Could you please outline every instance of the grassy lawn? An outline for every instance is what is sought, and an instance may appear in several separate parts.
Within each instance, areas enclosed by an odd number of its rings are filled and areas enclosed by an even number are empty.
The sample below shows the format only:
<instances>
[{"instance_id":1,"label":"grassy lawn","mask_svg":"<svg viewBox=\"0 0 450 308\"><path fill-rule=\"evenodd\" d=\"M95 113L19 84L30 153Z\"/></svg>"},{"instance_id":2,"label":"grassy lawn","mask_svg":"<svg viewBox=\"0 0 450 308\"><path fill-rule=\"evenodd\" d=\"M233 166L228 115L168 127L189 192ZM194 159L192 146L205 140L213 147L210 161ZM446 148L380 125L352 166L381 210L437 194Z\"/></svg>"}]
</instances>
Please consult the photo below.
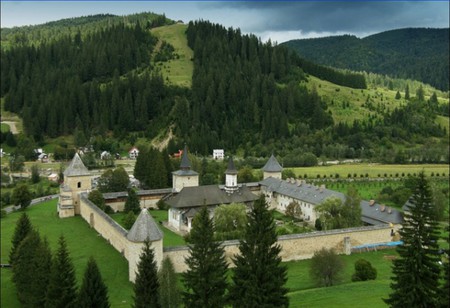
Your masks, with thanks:
<instances>
[{"instance_id":1,"label":"grassy lawn","mask_svg":"<svg viewBox=\"0 0 450 308\"><path fill-rule=\"evenodd\" d=\"M56 210L56 199L28 208L27 212L33 225L38 229L41 235L47 237L53 252L56 248L58 239L61 234L65 236L70 253L70 255L75 267L78 283L81 284L82 277L87 261L91 255L95 258L99 267L104 280L109 290L109 296L112 307L129 307L132 302L132 285L128 280L128 265L126 259L93 230L89 226L80 216L76 217L61 219L57 217ZM17 212L8 215L1 219L1 263L8 263L8 257L11 246L11 240L14 230L16 220L20 217L21 213ZM14 286L10 280L11 274L10 269L1 268L1 307L21 307L16 299Z\"/></svg>"},{"instance_id":2,"label":"grassy lawn","mask_svg":"<svg viewBox=\"0 0 450 308\"><path fill-rule=\"evenodd\" d=\"M179 235L167 228L162 225L162 222L168 222L168 211L160 210L150 210L149 212L155 220L155 221L159 223L159 226L162 232L164 233L163 244L164 247L173 246L178 246L187 245L183 237ZM122 221L125 214L123 213L117 213L109 215L122 226Z\"/></svg>"},{"instance_id":3,"label":"grassy lawn","mask_svg":"<svg viewBox=\"0 0 450 308\"><path fill-rule=\"evenodd\" d=\"M433 172L436 176L437 172L442 177L449 175L449 165L443 164L418 164L402 165L374 164L363 163L359 164L346 164L322 166L307 167L287 168L293 170L297 177L300 176L303 178L305 174L311 179L316 179L318 175L322 179L324 175L328 178L334 178L337 173L340 179L347 179L349 174L351 174L353 179L355 173L358 178L360 178L362 174L364 178L367 173L369 178L378 178L379 176L384 177L386 173L386 177L401 177L403 173L406 178L408 173L412 175L417 174L423 170L426 176L430 176Z\"/></svg>"},{"instance_id":4,"label":"grassy lawn","mask_svg":"<svg viewBox=\"0 0 450 308\"><path fill-rule=\"evenodd\" d=\"M157 63L157 67L161 69L164 78L173 84L186 87L190 87L192 82L193 64L191 60L193 57L193 51L188 47L185 32L187 28L187 25L181 24L174 24L174 25L159 27L152 29L151 32L159 38L168 42L175 48L175 53L179 55L179 59L173 59L167 62Z\"/></svg>"},{"instance_id":5,"label":"grassy lawn","mask_svg":"<svg viewBox=\"0 0 450 308\"><path fill-rule=\"evenodd\" d=\"M8 124L2 123L1 122L0 127L2 133L6 133L6 132L10 131L10 128Z\"/></svg>"}]
</instances>

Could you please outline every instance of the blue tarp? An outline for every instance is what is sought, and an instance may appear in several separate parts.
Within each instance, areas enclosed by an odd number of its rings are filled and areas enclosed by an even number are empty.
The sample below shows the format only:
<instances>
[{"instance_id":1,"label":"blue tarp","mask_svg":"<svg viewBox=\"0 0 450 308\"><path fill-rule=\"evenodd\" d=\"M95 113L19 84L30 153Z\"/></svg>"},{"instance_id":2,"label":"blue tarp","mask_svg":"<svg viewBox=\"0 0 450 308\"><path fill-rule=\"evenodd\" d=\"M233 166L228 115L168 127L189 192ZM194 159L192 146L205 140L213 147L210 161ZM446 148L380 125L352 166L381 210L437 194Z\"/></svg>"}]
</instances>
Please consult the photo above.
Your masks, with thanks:
<instances>
[{"instance_id":1,"label":"blue tarp","mask_svg":"<svg viewBox=\"0 0 450 308\"><path fill-rule=\"evenodd\" d=\"M385 246L390 246L394 247L395 246L401 245L404 243L401 241L397 241L393 242L386 242L382 243L368 244L356 246L353 246L352 249L363 249L367 248L367 249L380 247Z\"/></svg>"}]
</instances>

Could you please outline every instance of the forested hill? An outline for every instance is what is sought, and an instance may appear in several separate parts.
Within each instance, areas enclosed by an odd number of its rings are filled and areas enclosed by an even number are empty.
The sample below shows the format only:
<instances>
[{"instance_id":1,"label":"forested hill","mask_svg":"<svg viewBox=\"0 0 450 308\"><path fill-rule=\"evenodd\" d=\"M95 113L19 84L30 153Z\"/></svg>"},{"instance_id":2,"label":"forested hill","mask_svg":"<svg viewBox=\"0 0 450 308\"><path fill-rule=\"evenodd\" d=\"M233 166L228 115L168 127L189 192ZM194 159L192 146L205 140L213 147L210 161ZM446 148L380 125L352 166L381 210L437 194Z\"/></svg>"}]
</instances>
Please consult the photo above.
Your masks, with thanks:
<instances>
[{"instance_id":1,"label":"forested hill","mask_svg":"<svg viewBox=\"0 0 450 308\"><path fill-rule=\"evenodd\" d=\"M418 80L432 85L437 88L445 91L449 90L449 29L407 28L403 29L387 31L360 39L349 35L310 39L293 40L282 44L291 48L303 57L319 64L357 71L365 71L389 75L393 77Z\"/></svg>"}]
</instances>

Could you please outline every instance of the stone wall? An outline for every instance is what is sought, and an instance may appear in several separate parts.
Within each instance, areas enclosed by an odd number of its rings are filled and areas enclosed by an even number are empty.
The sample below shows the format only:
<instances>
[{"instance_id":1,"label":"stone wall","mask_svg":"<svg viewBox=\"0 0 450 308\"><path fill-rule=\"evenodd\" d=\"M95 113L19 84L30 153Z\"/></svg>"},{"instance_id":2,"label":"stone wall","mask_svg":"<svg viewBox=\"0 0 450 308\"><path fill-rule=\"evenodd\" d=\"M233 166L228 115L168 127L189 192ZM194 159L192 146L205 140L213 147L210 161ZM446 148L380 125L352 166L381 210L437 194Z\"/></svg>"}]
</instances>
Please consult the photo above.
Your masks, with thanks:
<instances>
[{"instance_id":1,"label":"stone wall","mask_svg":"<svg viewBox=\"0 0 450 308\"><path fill-rule=\"evenodd\" d=\"M391 228L387 225L374 226L336 230L315 232L302 234L286 235L278 237L278 243L282 249L280 255L283 261L287 261L307 259L311 258L315 251L325 248L335 248L338 254L342 254L347 253L351 250L344 248L344 242L348 240L352 247L363 244L374 244L388 242L392 241ZM183 272L187 270L185 259L189 254L187 246L180 246L176 247L168 247L164 248L164 258L168 257L173 261L175 272ZM230 266L233 266L231 258L239 252L238 246L240 241L225 241L223 245L225 252L226 259ZM396 232L397 226L394 230Z\"/></svg>"}]
</instances>

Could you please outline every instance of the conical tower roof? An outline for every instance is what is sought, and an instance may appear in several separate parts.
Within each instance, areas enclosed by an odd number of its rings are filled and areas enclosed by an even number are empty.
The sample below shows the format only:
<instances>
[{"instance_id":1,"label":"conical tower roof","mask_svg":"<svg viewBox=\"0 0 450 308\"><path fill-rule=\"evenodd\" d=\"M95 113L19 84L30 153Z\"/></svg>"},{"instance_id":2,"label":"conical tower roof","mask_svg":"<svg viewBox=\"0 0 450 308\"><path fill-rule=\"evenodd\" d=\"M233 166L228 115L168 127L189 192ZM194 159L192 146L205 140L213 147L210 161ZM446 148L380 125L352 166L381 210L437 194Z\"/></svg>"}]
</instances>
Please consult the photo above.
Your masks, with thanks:
<instances>
[{"instance_id":1,"label":"conical tower roof","mask_svg":"<svg viewBox=\"0 0 450 308\"><path fill-rule=\"evenodd\" d=\"M265 165L262 169L265 172L281 172L283 168L282 167L277 160L273 154L271 156Z\"/></svg>"},{"instance_id":2,"label":"conical tower roof","mask_svg":"<svg viewBox=\"0 0 450 308\"><path fill-rule=\"evenodd\" d=\"M162 232L153 218L144 207L130 230L127 235L127 239L133 242L144 242L147 238L150 241L155 241L160 240L164 237Z\"/></svg>"},{"instance_id":3,"label":"conical tower roof","mask_svg":"<svg viewBox=\"0 0 450 308\"><path fill-rule=\"evenodd\" d=\"M187 145L185 144L181 160L180 167L181 170L187 170L191 169L191 163L188 156Z\"/></svg>"},{"instance_id":4,"label":"conical tower roof","mask_svg":"<svg viewBox=\"0 0 450 308\"><path fill-rule=\"evenodd\" d=\"M64 175L67 176L81 176L90 175L90 174L87 168L86 168L77 152L66 170L64 171Z\"/></svg>"},{"instance_id":5,"label":"conical tower roof","mask_svg":"<svg viewBox=\"0 0 450 308\"><path fill-rule=\"evenodd\" d=\"M225 174L236 174L238 173L236 168L235 167L232 157L230 156L228 163L227 170L226 168Z\"/></svg>"}]
</instances>

